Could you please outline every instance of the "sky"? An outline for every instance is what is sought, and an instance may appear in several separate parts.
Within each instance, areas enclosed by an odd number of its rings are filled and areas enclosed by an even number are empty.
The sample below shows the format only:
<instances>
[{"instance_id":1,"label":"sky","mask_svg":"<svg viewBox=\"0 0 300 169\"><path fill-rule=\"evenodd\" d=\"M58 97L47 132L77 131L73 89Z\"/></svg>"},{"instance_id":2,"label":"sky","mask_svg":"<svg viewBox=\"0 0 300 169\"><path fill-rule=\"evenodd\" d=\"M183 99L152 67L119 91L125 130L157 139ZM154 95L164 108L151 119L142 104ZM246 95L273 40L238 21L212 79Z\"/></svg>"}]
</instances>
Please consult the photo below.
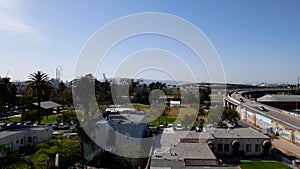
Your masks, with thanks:
<instances>
[{"instance_id":1,"label":"sky","mask_svg":"<svg viewBox=\"0 0 300 169\"><path fill-rule=\"evenodd\" d=\"M249 1L243 0L192 0L188 1L170 0L154 0L150 1L134 0L112 0L108 1L100 0L85 1L81 0L0 0L0 77L8 76L14 81L20 81L27 80L29 74L40 70L48 74L50 78L55 78L55 71L57 67L61 67L61 79L69 81L76 77L76 70L86 44L101 29L120 18L138 13L153 12L164 13L181 18L192 24L204 34L217 53L224 71L227 82L238 83L296 83L300 71L300 0L253 0ZM102 78L103 72L108 78L120 76L127 71L133 73L132 77L150 79L169 79L190 80L190 76L185 74L187 69L198 82L210 81L211 76L206 66L190 48L180 41L164 36L152 34L144 34L127 38L114 46L102 61L97 62L98 66L93 73L97 78ZM160 68L146 67L141 70L135 70L136 65L145 62L150 66L155 57L157 66L160 62L167 66ZM181 34L193 37L197 37L187 31L182 31ZM118 33L111 31L108 35L113 39ZM149 56L149 50L158 56ZM140 58L134 60L129 63L131 57ZM180 26L169 29L180 30ZM119 27L120 31L127 28ZM130 65L122 66L123 62ZM171 63L167 61L170 56ZM156 26L162 24L158 22Z\"/></svg>"}]
</instances>

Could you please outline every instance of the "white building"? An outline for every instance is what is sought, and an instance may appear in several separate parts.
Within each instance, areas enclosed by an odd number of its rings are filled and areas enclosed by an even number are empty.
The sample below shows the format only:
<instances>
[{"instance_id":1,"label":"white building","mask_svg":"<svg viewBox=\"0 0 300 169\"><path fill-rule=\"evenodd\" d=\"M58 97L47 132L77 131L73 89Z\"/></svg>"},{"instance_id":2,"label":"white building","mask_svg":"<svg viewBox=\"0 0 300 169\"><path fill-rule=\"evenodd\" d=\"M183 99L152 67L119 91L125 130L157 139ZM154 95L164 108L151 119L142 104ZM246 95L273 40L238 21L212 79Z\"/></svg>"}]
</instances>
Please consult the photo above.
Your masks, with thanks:
<instances>
[{"instance_id":1,"label":"white building","mask_svg":"<svg viewBox=\"0 0 300 169\"><path fill-rule=\"evenodd\" d=\"M16 151L20 149L22 147L32 146L45 141L52 137L52 127L41 127L34 126L30 127L13 129L2 131L0 133L0 144L5 144L10 145L13 150Z\"/></svg>"},{"instance_id":2,"label":"white building","mask_svg":"<svg viewBox=\"0 0 300 169\"><path fill-rule=\"evenodd\" d=\"M170 107L176 108L180 108L181 106L181 102L179 101L170 100Z\"/></svg>"},{"instance_id":3,"label":"white building","mask_svg":"<svg viewBox=\"0 0 300 169\"><path fill-rule=\"evenodd\" d=\"M108 108L106 110L109 115L106 118L106 120L101 120L96 123L97 126L94 131L91 135L92 139L96 144L86 145L84 146L85 152L85 158L89 161L91 160L101 152L105 151L110 152L116 152L122 150L125 144L130 143L138 147L141 147L143 138L146 136L148 126L147 115L144 111L131 111L135 109L119 108Z\"/></svg>"}]
</instances>

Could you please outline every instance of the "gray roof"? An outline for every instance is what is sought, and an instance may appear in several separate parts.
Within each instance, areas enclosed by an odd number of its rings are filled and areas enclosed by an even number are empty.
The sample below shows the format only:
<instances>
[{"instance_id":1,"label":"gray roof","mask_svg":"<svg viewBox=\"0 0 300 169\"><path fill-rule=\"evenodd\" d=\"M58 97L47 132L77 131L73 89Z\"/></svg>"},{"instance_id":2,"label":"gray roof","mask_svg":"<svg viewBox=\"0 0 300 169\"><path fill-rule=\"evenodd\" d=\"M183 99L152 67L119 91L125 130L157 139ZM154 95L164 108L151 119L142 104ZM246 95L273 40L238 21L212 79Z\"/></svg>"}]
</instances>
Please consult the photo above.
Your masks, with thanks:
<instances>
[{"instance_id":1,"label":"gray roof","mask_svg":"<svg viewBox=\"0 0 300 169\"><path fill-rule=\"evenodd\" d=\"M168 149L155 149L152 159L163 159L176 160L193 159L197 159L208 160L208 159L212 160L216 160L216 158L212 151L211 150L207 145L208 144L204 143L200 142L202 143L180 143L176 145L172 146Z\"/></svg>"},{"instance_id":2,"label":"gray roof","mask_svg":"<svg viewBox=\"0 0 300 169\"><path fill-rule=\"evenodd\" d=\"M154 153L152 159L172 159L176 160L177 159L182 160L186 158L205 159L217 159L206 144L206 140L212 138L211 134L207 132L184 131L177 131L172 129L174 128L165 128L163 132L160 137L156 137L155 142L155 148Z\"/></svg>"},{"instance_id":3,"label":"gray roof","mask_svg":"<svg viewBox=\"0 0 300 169\"><path fill-rule=\"evenodd\" d=\"M200 143L201 142L206 142L207 139L213 139L213 138L209 132L199 132L182 130L180 131L177 130L177 131L172 128L165 128L162 134L158 136L156 136L155 143L156 146L166 147L170 147L171 143L173 145L179 143L180 141L180 139L187 138L191 138L198 139Z\"/></svg>"},{"instance_id":4,"label":"gray roof","mask_svg":"<svg viewBox=\"0 0 300 169\"><path fill-rule=\"evenodd\" d=\"M52 101L43 101L45 102L41 102L41 107L45 109L48 109L55 108L63 106L59 104ZM32 104L34 104L34 105L38 106L38 103L37 102Z\"/></svg>"},{"instance_id":5,"label":"gray roof","mask_svg":"<svg viewBox=\"0 0 300 169\"><path fill-rule=\"evenodd\" d=\"M300 95L264 95L264 96L257 99L258 102L300 102Z\"/></svg>"},{"instance_id":6,"label":"gray roof","mask_svg":"<svg viewBox=\"0 0 300 169\"><path fill-rule=\"evenodd\" d=\"M212 133L213 137L217 139L220 138L230 138L237 139L241 138L258 139L268 139L269 137L257 131L252 128L248 127L250 128L236 128L228 130L229 129L216 128L214 132Z\"/></svg>"},{"instance_id":7,"label":"gray roof","mask_svg":"<svg viewBox=\"0 0 300 169\"><path fill-rule=\"evenodd\" d=\"M23 132L19 130L17 131L10 130L8 131L1 131L0 134L0 141L1 143L1 139L7 137L11 135L14 135Z\"/></svg>"}]
</instances>

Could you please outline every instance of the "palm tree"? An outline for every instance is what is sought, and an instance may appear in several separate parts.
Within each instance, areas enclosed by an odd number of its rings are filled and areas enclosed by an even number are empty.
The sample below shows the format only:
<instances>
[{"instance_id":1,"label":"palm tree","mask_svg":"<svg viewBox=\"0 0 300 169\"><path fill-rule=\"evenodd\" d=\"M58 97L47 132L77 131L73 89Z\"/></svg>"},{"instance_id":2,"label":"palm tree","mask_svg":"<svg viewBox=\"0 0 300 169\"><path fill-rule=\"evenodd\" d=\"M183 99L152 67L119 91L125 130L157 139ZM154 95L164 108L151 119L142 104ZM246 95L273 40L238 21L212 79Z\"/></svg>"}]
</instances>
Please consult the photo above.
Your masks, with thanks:
<instances>
[{"instance_id":1,"label":"palm tree","mask_svg":"<svg viewBox=\"0 0 300 169\"><path fill-rule=\"evenodd\" d=\"M85 143L93 147L95 144L86 132L86 131L93 132L95 131L96 120L91 116L95 113L88 111L91 111L91 107L93 107L92 102L94 98L95 100L95 88L99 88L96 85L97 80L94 78L92 74L86 74L88 75L81 76L75 79L71 82L74 101L75 104L80 103L83 107L83 117L78 118L78 122L77 127L78 133L81 139L80 145L81 145L81 160L82 164L84 160L84 143Z\"/></svg>"},{"instance_id":2,"label":"palm tree","mask_svg":"<svg viewBox=\"0 0 300 169\"><path fill-rule=\"evenodd\" d=\"M41 102L43 97L48 96L50 95L51 91L51 85L48 80L48 76L47 74L42 72L43 71L38 71L35 73L33 73L29 75L29 80L27 81L28 85L26 87L26 93L31 96L37 96L38 104L38 124L42 123L41 122Z\"/></svg>"}]
</instances>

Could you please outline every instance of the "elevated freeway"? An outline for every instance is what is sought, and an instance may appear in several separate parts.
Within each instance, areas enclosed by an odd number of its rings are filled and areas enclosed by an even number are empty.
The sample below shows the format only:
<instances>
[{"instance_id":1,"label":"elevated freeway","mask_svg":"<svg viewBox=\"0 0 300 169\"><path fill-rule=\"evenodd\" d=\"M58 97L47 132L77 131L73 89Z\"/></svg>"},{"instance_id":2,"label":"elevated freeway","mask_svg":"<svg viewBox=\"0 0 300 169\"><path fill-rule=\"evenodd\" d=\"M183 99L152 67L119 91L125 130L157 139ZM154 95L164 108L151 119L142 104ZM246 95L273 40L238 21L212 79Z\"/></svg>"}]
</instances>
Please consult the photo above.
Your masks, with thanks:
<instances>
[{"instance_id":1,"label":"elevated freeway","mask_svg":"<svg viewBox=\"0 0 300 169\"><path fill-rule=\"evenodd\" d=\"M241 120L245 121L265 131L269 131L271 129L284 138L292 142L300 145L300 117L290 115L283 110L261 104L250 98L249 94L256 95L255 91L242 91L238 92L232 92L225 96L224 97L224 105L235 109L238 111L241 117ZM274 90L268 89L268 91L259 90L259 92L275 92L273 93L280 92L289 92L289 90L287 89ZM261 106L267 108L263 111L257 108Z\"/></svg>"},{"instance_id":2,"label":"elevated freeway","mask_svg":"<svg viewBox=\"0 0 300 169\"><path fill-rule=\"evenodd\" d=\"M260 114L273 120L281 123L285 125L286 127L300 131L300 118L298 117L292 116L285 113L284 112L284 111L271 107L261 104L251 100L245 98L241 96L242 95L238 93L234 93L230 95L228 95L223 99L225 100L235 106L235 107L240 106L243 108L245 108L254 112ZM263 106L266 107L267 111L262 111L258 109L259 106ZM245 101L243 102L238 101L240 97L241 98Z\"/></svg>"}]
</instances>

